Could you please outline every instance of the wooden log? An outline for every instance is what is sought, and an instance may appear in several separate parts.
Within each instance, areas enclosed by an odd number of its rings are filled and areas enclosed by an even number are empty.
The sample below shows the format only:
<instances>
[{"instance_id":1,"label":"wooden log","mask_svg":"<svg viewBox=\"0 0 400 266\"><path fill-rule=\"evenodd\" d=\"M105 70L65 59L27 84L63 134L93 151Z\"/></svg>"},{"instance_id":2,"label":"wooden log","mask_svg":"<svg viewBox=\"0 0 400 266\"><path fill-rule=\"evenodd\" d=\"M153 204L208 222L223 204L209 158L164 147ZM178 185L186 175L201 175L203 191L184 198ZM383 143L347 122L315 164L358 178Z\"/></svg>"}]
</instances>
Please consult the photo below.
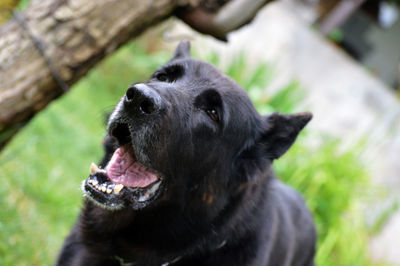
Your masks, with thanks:
<instances>
[{"instance_id":1,"label":"wooden log","mask_svg":"<svg viewBox=\"0 0 400 266\"><path fill-rule=\"evenodd\" d=\"M0 28L0 150L24 124L51 101L61 95L64 91L60 84L72 85L91 69L96 63L147 28L172 15L177 5L186 4L186 1L166 0L75 0L32 0L29 7L16 18L12 19ZM37 38L50 62L48 62L35 44L31 37ZM52 67L61 82L57 82L55 76L51 71Z\"/></svg>"},{"instance_id":2,"label":"wooden log","mask_svg":"<svg viewBox=\"0 0 400 266\"><path fill-rule=\"evenodd\" d=\"M254 17L258 9L269 0L257 0L249 4L242 0L59 0L31 0L29 5L23 12L14 14L14 18L9 21L0 28L0 151L9 140L38 112L44 108L52 101L67 91L69 87L77 81L91 69L99 61L125 43L153 25L177 13L185 14L182 19L193 27L208 28L202 32L220 38L224 34L239 27ZM207 13L213 13L213 19L201 22L193 20L190 10L202 10ZM238 11L247 7L250 11L241 16L237 23L233 24L234 19L238 17ZM205 26L200 23L210 24Z\"/></svg>"}]
</instances>

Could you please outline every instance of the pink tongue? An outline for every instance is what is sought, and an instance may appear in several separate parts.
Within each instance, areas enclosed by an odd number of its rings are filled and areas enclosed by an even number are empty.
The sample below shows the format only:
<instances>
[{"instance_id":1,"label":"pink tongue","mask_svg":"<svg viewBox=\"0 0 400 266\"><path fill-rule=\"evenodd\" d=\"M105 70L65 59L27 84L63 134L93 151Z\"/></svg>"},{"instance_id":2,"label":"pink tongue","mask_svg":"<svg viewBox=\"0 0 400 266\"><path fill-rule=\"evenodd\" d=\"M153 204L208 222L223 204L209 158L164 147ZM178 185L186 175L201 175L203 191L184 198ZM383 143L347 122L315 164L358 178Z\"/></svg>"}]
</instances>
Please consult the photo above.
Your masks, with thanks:
<instances>
[{"instance_id":1,"label":"pink tongue","mask_svg":"<svg viewBox=\"0 0 400 266\"><path fill-rule=\"evenodd\" d=\"M124 147L119 147L114 153L110 161L106 167L106 171L108 176L112 182L122 184L125 186L134 187L145 187L158 180L157 175L135 160L131 155Z\"/></svg>"}]
</instances>

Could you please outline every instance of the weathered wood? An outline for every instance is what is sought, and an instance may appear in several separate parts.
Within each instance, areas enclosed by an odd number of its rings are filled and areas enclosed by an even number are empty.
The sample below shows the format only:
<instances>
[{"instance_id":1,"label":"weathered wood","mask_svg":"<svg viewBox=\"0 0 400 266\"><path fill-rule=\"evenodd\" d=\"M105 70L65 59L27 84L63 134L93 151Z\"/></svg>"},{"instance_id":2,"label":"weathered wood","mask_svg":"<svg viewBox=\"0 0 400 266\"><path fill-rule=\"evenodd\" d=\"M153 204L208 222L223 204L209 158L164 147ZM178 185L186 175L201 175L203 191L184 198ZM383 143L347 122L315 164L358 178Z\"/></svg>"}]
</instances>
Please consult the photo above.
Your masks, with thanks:
<instances>
[{"instance_id":1,"label":"weathered wood","mask_svg":"<svg viewBox=\"0 0 400 266\"><path fill-rule=\"evenodd\" d=\"M21 14L33 35L40 39L44 46L46 53L62 79L67 84L71 85L86 73L95 64L108 54L150 26L171 15L178 4L186 4L187 1L165 0L91 0L32 0L29 7ZM0 150L14 134L23 125L36 113L43 108L51 101L61 95L63 91L55 80L43 56L15 18L0 28Z\"/></svg>"},{"instance_id":2,"label":"weathered wood","mask_svg":"<svg viewBox=\"0 0 400 266\"><path fill-rule=\"evenodd\" d=\"M43 109L47 104L65 92L65 88L73 84L89 71L96 63L132 38L138 35L147 28L176 13L187 14L182 19L195 28L207 28L201 32L217 37L239 27L254 17L256 10L269 0L258 0L251 4L248 12L241 16L237 23L233 23L234 19L238 17L238 12L246 2L242 0L63 0L31 0L29 7L0 28L0 151L15 134L23 126L39 111ZM201 22L208 25L197 25L200 23L189 23L195 21L189 10L199 10L203 12L213 14L213 19Z\"/></svg>"}]
</instances>

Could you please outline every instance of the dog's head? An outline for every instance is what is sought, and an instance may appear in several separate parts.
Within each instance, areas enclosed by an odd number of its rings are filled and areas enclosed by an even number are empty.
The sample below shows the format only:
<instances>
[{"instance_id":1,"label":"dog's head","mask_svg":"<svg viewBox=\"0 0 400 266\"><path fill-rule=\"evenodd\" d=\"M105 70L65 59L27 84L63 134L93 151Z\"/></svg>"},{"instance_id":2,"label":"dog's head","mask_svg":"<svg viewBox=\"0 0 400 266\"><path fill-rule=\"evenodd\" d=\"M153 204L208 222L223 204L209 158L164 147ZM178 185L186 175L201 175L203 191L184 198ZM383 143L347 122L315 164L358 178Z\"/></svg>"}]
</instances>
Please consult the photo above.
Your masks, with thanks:
<instances>
[{"instance_id":1,"label":"dog's head","mask_svg":"<svg viewBox=\"0 0 400 266\"><path fill-rule=\"evenodd\" d=\"M191 58L189 41L182 41L178 46L172 59L160 68L145 82L131 85L117 105L108 122L108 134L116 144L115 150L104 171L93 166L91 175L83 184L84 194L105 209L119 209L126 208L141 209L164 204L173 204L184 209L190 205L192 210L213 207L216 214L239 189L257 179L266 177L265 173L273 160L281 156L292 144L300 131L311 118L311 114L305 113L290 115L283 115L276 113L262 117L255 109L246 93L241 87L210 64Z\"/></svg>"}]
</instances>

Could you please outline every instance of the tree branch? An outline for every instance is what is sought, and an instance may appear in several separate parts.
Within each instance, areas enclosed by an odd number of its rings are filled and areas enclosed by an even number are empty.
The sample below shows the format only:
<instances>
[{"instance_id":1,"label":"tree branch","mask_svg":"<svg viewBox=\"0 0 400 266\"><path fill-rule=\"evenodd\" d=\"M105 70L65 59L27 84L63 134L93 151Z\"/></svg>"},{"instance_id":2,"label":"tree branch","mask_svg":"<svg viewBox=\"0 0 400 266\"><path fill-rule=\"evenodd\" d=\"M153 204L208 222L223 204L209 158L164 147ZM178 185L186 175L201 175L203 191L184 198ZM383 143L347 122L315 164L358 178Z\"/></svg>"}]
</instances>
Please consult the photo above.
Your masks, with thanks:
<instances>
[{"instance_id":1,"label":"tree branch","mask_svg":"<svg viewBox=\"0 0 400 266\"><path fill-rule=\"evenodd\" d=\"M147 28L172 15L177 5L177 1L171 0L144 1L140 0L103 0L99 1L77 0L32 0L29 7L20 15L29 30L21 26L21 21L14 18L0 28L0 150L18 130L32 117L54 99L58 97L64 92L60 84L72 85L91 69L98 62L107 55ZM32 40L31 34L40 41L47 56L61 80L57 82L46 59Z\"/></svg>"},{"instance_id":2,"label":"tree branch","mask_svg":"<svg viewBox=\"0 0 400 266\"><path fill-rule=\"evenodd\" d=\"M44 108L52 101L64 93L73 84L89 71L93 66L106 56L149 27L175 14L178 9L186 22L193 22L189 11L195 9L212 10L219 19L202 21L204 27L210 28L201 32L217 37L220 33L224 34L240 26L253 17L263 1L223 0L31 0L29 7L0 28L0 149L38 112ZM248 12L237 12L246 8L243 2L247 3ZM214 34L215 28L219 34ZM235 17L240 17L236 22Z\"/></svg>"}]
</instances>

